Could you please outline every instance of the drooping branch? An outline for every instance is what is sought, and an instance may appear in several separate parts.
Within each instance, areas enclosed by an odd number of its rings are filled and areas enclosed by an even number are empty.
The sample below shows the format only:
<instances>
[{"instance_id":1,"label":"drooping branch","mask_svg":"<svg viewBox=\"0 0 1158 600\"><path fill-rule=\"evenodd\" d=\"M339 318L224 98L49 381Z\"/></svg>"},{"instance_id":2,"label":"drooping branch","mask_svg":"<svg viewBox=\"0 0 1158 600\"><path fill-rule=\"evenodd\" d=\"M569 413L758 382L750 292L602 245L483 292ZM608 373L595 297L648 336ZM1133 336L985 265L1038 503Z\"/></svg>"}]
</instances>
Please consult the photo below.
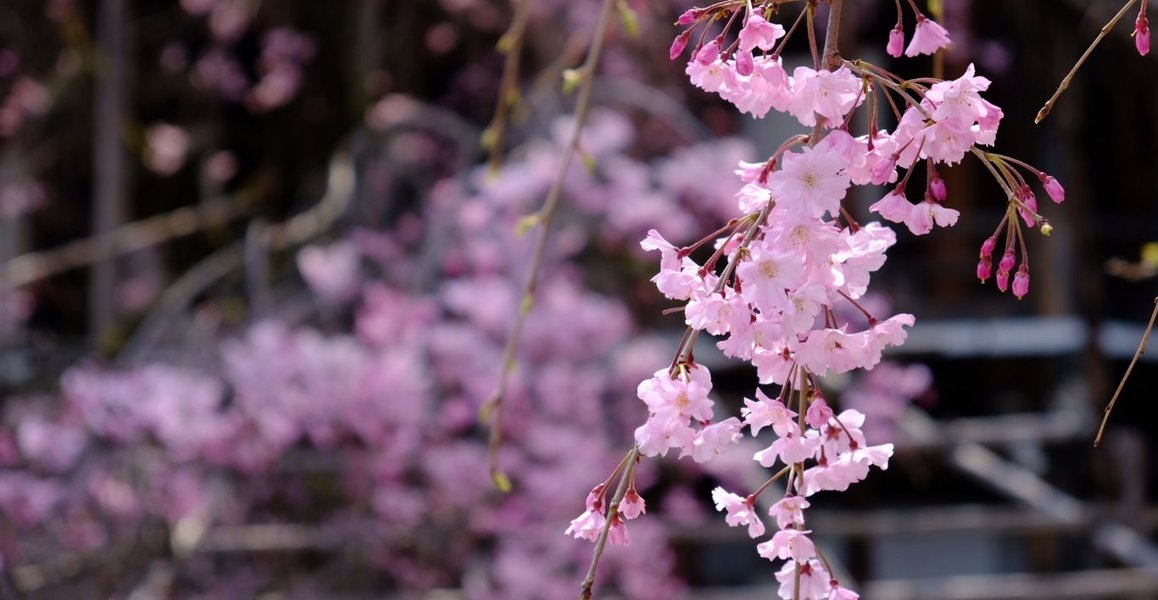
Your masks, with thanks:
<instances>
[{"instance_id":1,"label":"drooping branch","mask_svg":"<svg viewBox=\"0 0 1158 600\"><path fill-rule=\"evenodd\" d=\"M498 468L498 452L502 438L501 422L503 406L510 374L516 366L516 355L526 321L533 307L537 287L544 263L553 220L561 200L562 188L574 156L579 150L580 137L590 110L595 71L601 57L604 38L613 13L614 0L604 0L586 59L577 71L579 78L577 97L571 136L564 150L557 172L542 206L528 221L540 229L532 252L531 262L514 319L501 360L499 378L495 391L484 403L482 409L482 420L490 425L488 452L488 470L497 487L505 491L509 489L509 480Z\"/></svg>"}]
</instances>

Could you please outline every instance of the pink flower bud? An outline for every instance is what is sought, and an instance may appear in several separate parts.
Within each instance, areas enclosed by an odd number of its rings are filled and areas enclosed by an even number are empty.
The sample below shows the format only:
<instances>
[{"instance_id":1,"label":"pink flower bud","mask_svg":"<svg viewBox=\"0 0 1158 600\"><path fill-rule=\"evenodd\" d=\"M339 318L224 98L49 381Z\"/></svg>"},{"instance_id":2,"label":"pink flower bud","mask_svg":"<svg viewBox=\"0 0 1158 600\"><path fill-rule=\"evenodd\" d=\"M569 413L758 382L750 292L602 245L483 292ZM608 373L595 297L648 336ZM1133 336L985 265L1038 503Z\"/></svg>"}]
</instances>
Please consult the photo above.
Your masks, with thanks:
<instances>
[{"instance_id":1,"label":"pink flower bud","mask_svg":"<svg viewBox=\"0 0 1158 600\"><path fill-rule=\"evenodd\" d=\"M899 57L902 55L904 44L904 31L901 24L899 22L895 28L890 31L886 50L889 55L893 57Z\"/></svg>"},{"instance_id":2,"label":"pink flower bud","mask_svg":"<svg viewBox=\"0 0 1158 600\"><path fill-rule=\"evenodd\" d=\"M930 170L929 176L928 187L929 192L933 199L938 202L944 202L947 196L947 192L946 185L943 179L940 178L935 171Z\"/></svg>"},{"instance_id":3,"label":"pink flower bud","mask_svg":"<svg viewBox=\"0 0 1158 600\"><path fill-rule=\"evenodd\" d=\"M1150 31L1148 25L1148 19L1145 13L1146 4L1144 3L1136 21L1134 33L1136 48L1139 54L1143 56L1148 55L1150 48Z\"/></svg>"},{"instance_id":4,"label":"pink flower bud","mask_svg":"<svg viewBox=\"0 0 1158 600\"><path fill-rule=\"evenodd\" d=\"M983 283L992 275L992 266L991 261L987 258L983 258L978 262L976 274L979 280Z\"/></svg>"},{"instance_id":5,"label":"pink flower bud","mask_svg":"<svg viewBox=\"0 0 1158 600\"><path fill-rule=\"evenodd\" d=\"M751 75L754 69L754 60L751 52L739 51L736 54L736 69L737 73L743 76L747 76Z\"/></svg>"},{"instance_id":6,"label":"pink flower bud","mask_svg":"<svg viewBox=\"0 0 1158 600\"><path fill-rule=\"evenodd\" d=\"M1037 222L1037 217L1036 215L1038 207L1035 196L1028 186L1022 186L1018 192L1018 196L1022 204L1018 209L1020 215L1027 227L1033 228Z\"/></svg>"},{"instance_id":7,"label":"pink flower bud","mask_svg":"<svg viewBox=\"0 0 1158 600\"><path fill-rule=\"evenodd\" d=\"M1028 267L1024 264L1022 264L1015 275L1012 286L1012 293L1019 299L1023 298L1028 293L1029 285L1029 278Z\"/></svg>"},{"instance_id":8,"label":"pink flower bud","mask_svg":"<svg viewBox=\"0 0 1158 600\"><path fill-rule=\"evenodd\" d=\"M585 508L589 511L598 512L602 510L602 500L604 495L605 485L604 483L600 483L591 490L586 499L585 504Z\"/></svg>"},{"instance_id":9,"label":"pink flower bud","mask_svg":"<svg viewBox=\"0 0 1158 600\"><path fill-rule=\"evenodd\" d=\"M669 52L669 59L674 60L681 55L686 47L690 36L691 30L687 30L674 39Z\"/></svg>"},{"instance_id":10,"label":"pink flower bud","mask_svg":"<svg viewBox=\"0 0 1158 600\"><path fill-rule=\"evenodd\" d=\"M1012 270L1015 262L1015 257L1012 250L1007 250L1003 255L999 262L998 269L1007 273Z\"/></svg>"},{"instance_id":11,"label":"pink flower bud","mask_svg":"<svg viewBox=\"0 0 1158 600\"><path fill-rule=\"evenodd\" d=\"M693 8L687 10L678 17L676 24L680 26L685 26L690 25L696 22L701 14L701 9Z\"/></svg>"},{"instance_id":12,"label":"pink flower bud","mask_svg":"<svg viewBox=\"0 0 1158 600\"><path fill-rule=\"evenodd\" d=\"M701 64L709 64L713 62L719 57L720 51L720 39L716 38L701 48L694 56L694 60Z\"/></svg>"},{"instance_id":13,"label":"pink flower bud","mask_svg":"<svg viewBox=\"0 0 1158 600\"><path fill-rule=\"evenodd\" d=\"M983 243L981 247L980 254L980 258L990 258L996 246L997 241L995 237L988 237Z\"/></svg>"},{"instance_id":14,"label":"pink flower bud","mask_svg":"<svg viewBox=\"0 0 1158 600\"><path fill-rule=\"evenodd\" d=\"M1010 273L1006 270L999 270L997 274L995 279L997 287L1002 293L1008 290L1009 281L1009 277Z\"/></svg>"},{"instance_id":15,"label":"pink flower bud","mask_svg":"<svg viewBox=\"0 0 1158 600\"><path fill-rule=\"evenodd\" d=\"M1064 201L1065 195L1064 187L1052 176L1042 174L1041 182L1048 196L1056 203L1060 203Z\"/></svg>"}]
</instances>

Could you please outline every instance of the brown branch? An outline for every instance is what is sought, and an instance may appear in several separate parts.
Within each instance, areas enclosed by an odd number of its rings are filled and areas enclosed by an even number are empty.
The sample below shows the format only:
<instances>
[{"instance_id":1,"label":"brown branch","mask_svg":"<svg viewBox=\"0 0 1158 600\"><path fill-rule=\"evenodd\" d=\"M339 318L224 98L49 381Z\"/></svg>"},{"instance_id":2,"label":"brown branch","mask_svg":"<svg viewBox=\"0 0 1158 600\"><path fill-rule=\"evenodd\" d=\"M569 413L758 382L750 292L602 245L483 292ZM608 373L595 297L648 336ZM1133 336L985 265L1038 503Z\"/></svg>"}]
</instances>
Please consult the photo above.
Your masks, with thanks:
<instances>
[{"instance_id":1,"label":"brown branch","mask_svg":"<svg viewBox=\"0 0 1158 600\"><path fill-rule=\"evenodd\" d=\"M74 241L53 249L25 254L14 258L0 268L0 291L11 290L60 273L153 246L209 228L225 224L244 215L247 211L245 197L236 199L218 200L194 207L187 207L120 226L104 234Z\"/></svg>"},{"instance_id":2,"label":"brown branch","mask_svg":"<svg viewBox=\"0 0 1158 600\"><path fill-rule=\"evenodd\" d=\"M498 50L506 55L494 114L492 120L483 133L481 142L489 155L489 167L492 171L498 169L501 162L507 124L511 112L519 98L518 77L525 31L530 12L530 6L533 0L512 0L514 11L511 25L498 42Z\"/></svg>"},{"instance_id":3,"label":"brown branch","mask_svg":"<svg viewBox=\"0 0 1158 600\"><path fill-rule=\"evenodd\" d=\"M498 450L501 443L501 420L503 404L510 373L516 367L516 354L527 318L533 306L536 289L543 266L552 223L561 198L562 188L571 163L579 147L580 137L590 109L595 70L601 57L604 38L610 21L615 0L604 0L600 15L586 60L579 69L580 80L571 136L562 156L558 171L540 210L530 217L539 228L539 234L532 252L531 264L517 309L514 322L502 356L498 383L494 392L483 404L480 417L490 425L488 448L488 470L496 486L505 491L509 490L509 479L498 469Z\"/></svg>"},{"instance_id":4,"label":"brown branch","mask_svg":"<svg viewBox=\"0 0 1158 600\"><path fill-rule=\"evenodd\" d=\"M1128 0L1119 11L1101 29L1098 35L1083 53L1063 79L1054 93L1046 102L1036 115L1034 123L1038 124L1048 116L1059 97L1069 86L1074 76L1091 54L1094 49L1106 36L1138 0Z\"/></svg>"},{"instance_id":5,"label":"brown branch","mask_svg":"<svg viewBox=\"0 0 1158 600\"><path fill-rule=\"evenodd\" d=\"M1139 345L1134 355L1118 385L1110 401L1104 411L1104 415L1095 438L1094 443L1095 447L1099 445L1101 441L1110 415L1128 378L1131 374L1134 367L1144 353L1153 328L1158 317L1158 296L1155 299L1155 307L1152 313Z\"/></svg>"}]
</instances>

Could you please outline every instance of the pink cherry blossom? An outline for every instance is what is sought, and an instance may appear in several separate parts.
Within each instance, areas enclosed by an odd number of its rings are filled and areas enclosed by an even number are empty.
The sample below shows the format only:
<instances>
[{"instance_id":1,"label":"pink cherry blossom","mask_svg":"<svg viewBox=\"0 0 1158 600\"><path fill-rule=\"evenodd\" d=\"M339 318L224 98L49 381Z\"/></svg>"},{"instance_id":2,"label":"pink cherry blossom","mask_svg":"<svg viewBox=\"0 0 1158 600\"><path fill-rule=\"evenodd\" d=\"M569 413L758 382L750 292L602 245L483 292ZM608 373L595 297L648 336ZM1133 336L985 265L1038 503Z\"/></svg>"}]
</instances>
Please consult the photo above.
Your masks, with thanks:
<instances>
[{"instance_id":1,"label":"pink cherry blossom","mask_svg":"<svg viewBox=\"0 0 1158 600\"><path fill-rule=\"evenodd\" d=\"M672 413L662 417L653 416L635 430L634 438L643 456L664 456L670 448L686 448L691 446L697 432Z\"/></svg>"},{"instance_id":2,"label":"pink cherry blossom","mask_svg":"<svg viewBox=\"0 0 1158 600\"><path fill-rule=\"evenodd\" d=\"M757 546L758 553L769 560L778 559L791 559L798 562L804 562L816 556L816 549L814 543L807 535L811 531L804 531L790 528L786 528L776 532L771 540L762 543Z\"/></svg>"},{"instance_id":3,"label":"pink cherry blossom","mask_svg":"<svg viewBox=\"0 0 1158 600\"><path fill-rule=\"evenodd\" d=\"M793 422L789 427L788 433L778 438L768 447L756 453L753 458L764 467L772 467L778 459L785 465L791 465L803 462L813 457L821 445L821 440L816 437L803 435Z\"/></svg>"},{"instance_id":4,"label":"pink cherry blossom","mask_svg":"<svg viewBox=\"0 0 1158 600\"><path fill-rule=\"evenodd\" d=\"M832 410L822 397L816 397L810 404L806 414L806 423L810 426L818 429L827 424L834 415Z\"/></svg>"},{"instance_id":5,"label":"pink cherry blossom","mask_svg":"<svg viewBox=\"0 0 1158 600\"><path fill-rule=\"evenodd\" d=\"M917 22L913 36L905 52L905 56L912 57L922 54L932 54L950 44L948 33L940 24L918 13Z\"/></svg>"},{"instance_id":6,"label":"pink cherry blossom","mask_svg":"<svg viewBox=\"0 0 1158 600\"><path fill-rule=\"evenodd\" d=\"M860 92L861 80L844 66L834 71L823 70L817 71L801 65L794 70L792 78L793 98L787 110L805 126L815 126L817 116L824 118L828 127L833 128L840 126L849 112L864 99Z\"/></svg>"},{"instance_id":7,"label":"pink cherry blossom","mask_svg":"<svg viewBox=\"0 0 1158 600\"><path fill-rule=\"evenodd\" d=\"M723 487L716 487L711 494L717 511L727 511L725 521L730 526L747 525L749 537L756 538L764 534L765 526L755 510L753 502L748 499L726 491Z\"/></svg>"},{"instance_id":8,"label":"pink cherry blossom","mask_svg":"<svg viewBox=\"0 0 1158 600\"><path fill-rule=\"evenodd\" d=\"M739 81L737 88L724 94L725 98L734 104L741 112L748 113L757 118L762 118L772 109L785 112L794 97L790 79L783 67L780 59L767 56L754 57L751 74L746 78Z\"/></svg>"},{"instance_id":9,"label":"pink cherry blossom","mask_svg":"<svg viewBox=\"0 0 1158 600\"><path fill-rule=\"evenodd\" d=\"M876 212L889 221L896 223L904 223L908 219L909 215L916 207L904 197L903 190L895 188L869 207L869 211Z\"/></svg>"},{"instance_id":10,"label":"pink cherry blossom","mask_svg":"<svg viewBox=\"0 0 1158 600\"><path fill-rule=\"evenodd\" d=\"M740 50L749 52L755 48L768 51L773 49L777 40L785 35L785 30L780 24L768 22L758 11L750 13L744 25L738 35Z\"/></svg>"},{"instance_id":11,"label":"pink cherry blossom","mask_svg":"<svg viewBox=\"0 0 1158 600\"><path fill-rule=\"evenodd\" d=\"M769 186L776 201L790 211L805 217L816 218L823 216L826 212L834 216L839 212L840 203L851 183L847 168L847 163L839 153L829 148L817 146L799 153L791 152L784 156L781 169L772 174Z\"/></svg>"},{"instance_id":12,"label":"pink cherry blossom","mask_svg":"<svg viewBox=\"0 0 1158 600\"><path fill-rule=\"evenodd\" d=\"M692 442L690 450L685 446L680 456L690 455L696 463L706 462L722 454L727 447L739 441L742 437L740 431L742 424L739 419L733 417L708 425L698 432Z\"/></svg>"},{"instance_id":13,"label":"pink cherry blossom","mask_svg":"<svg viewBox=\"0 0 1158 600\"><path fill-rule=\"evenodd\" d=\"M802 526L804 522L803 510L811 505L804 496L796 495L789 495L784 497L773 505L769 510L769 515L773 517L777 524L778 528L783 529L793 527Z\"/></svg>"},{"instance_id":14,"label":"pink cherry blossom","mask_svg":"<svg viewBox=\"0 0 1158 600\"><path fill-rule=\"evenodd\" d=\"M744 418L744 423L750 428L752 435L756 436L763 427L771 425L777 436L783 436L792 431L791 427L797 414L787 408L780 400L768 398L761 390L756 389L756 401L746 398L744 399L745 407L741 409L741 414Z\"/></svg>"},{"instance_id":15,"label":"pink cherry blossom","mask_svg":"<svg viewBox=\"0 0 1158 600\"><path fill-rule=\"evenodd\" d=\"M608 531L607 541L613 545L617 545L626 546L630 545L630 539L625 522L616 515L613 519L610 527Z\"/></svg>"},{"instance_id":16,"label":"pink cherry blossom","mask_svg":"<svg viewBox=\"0 0 1158 600\"><path fill-rule=\"evenodd\" d=\"M583 539L594 542L599 535L606 519L603 513L599 511L586 510L584 513L572 520L570 524L564 532L565 535L572 535L577 539Z\"/></svg>"},{"instance_id":17,"label":"pink cherry blossom","mask_svg":"<svg viewBox=\"0 0 1158 600\"><path fill-rule=\"evenodd\" d=\"M619 506L619 513L624 519L629 520L634 519L646 512L644 499L638 493L633 486L625 494Z\"/></svg>"},{"instance_id":18,"label":"pink cherry blossom","mask_svg":"<svg viewBox=\"0 0 1158 600\"><path fill-rule=\"evenodd\" d=\"M830 258L839 268L844 279L842 289L847 296L853 299L859 298L867 292L871 273L881 268L885 261L885 252L896 243L896 235L890 228L871 222L863 226L857 231L846 238L848 246L846 251L833 253Z\"/></svg>"},{"instance_id":19,"label":"pink cherry blossom","mask_svg":"<svg viewBox=\"0 0 1158 600\"><path fill-rule=\"evenodd\" d=\"M750 308L746 298L735 293L725 290L726 297L720 294L710 294L704 297L691 299L686 306L685 317L688 326L697 329L704 330L713 335L724 335L730 332L737 319L741 317L747 318L750 312Z\"/></svg>"},{"instance_id":20,"label":"pink cherry blossom","mask_svg":"<svg viewBox=\"0 0 1158 600\"><path fill-rule=\"evenodd\" d=\"M686 71L692 84L708 92L730 94L739 87L740 77L734 70L734 66L717 60L705 62L698 57L712 45L708 45L697 55L697 59L689 62ZM718 52L718 46L712 48Z\"/></svg>"},{"instance_id":21,"label":"pink cherry blossom","mask_svg":"<svg viewBox=\"0 0 1158 600\"><path fill-rule=\"evenodd\" d=\"M814 600L827 600L831 584L831 576L820 561L813 559L803 563L799 563L789 560L778 572L775 577L780 584L778 592L781 599ZM797 581L799 581L799 594L796 593ZM798 568L800 575L798 580L796 575Z\"/></svg>"},{"instance_id":22,"label":"pink cherry blossom","mask_svg":"<svg viewBox=\"0 0 1158 600\"><path fill-rule=\"evenodd\" d=\"M770 244L757 243L750 246L750 258L739 265L736 269L736 274L744 286L744 297L756 307L766 311L773 311L784 305L787 301L786 289L794 288L804 283L804 275L802 257L785 251Z\"/></svg>"}]
</instances>

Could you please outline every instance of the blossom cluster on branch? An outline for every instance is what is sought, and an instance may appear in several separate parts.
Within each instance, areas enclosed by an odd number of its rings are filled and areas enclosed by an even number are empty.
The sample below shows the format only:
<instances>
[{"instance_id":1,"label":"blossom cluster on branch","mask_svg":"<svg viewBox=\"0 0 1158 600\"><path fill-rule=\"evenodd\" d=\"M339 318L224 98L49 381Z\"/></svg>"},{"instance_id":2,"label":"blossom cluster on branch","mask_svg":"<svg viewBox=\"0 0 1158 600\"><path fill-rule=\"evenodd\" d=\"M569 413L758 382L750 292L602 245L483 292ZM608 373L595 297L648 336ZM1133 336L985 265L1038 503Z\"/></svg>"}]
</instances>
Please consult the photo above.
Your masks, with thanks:
<instances>
[{"instance_id":1,"label":"blossom cluster on branch","mask_svg":"<svg viewBox=\"0 0 1158 600\"><path fill-rule=\"evenodd\" d=\"M897 237L890 228L877 222L859 223L844 205L853 186L887 185L892 187L869 211L918 235L954 225L960 217L937 170L976 155L1006 192L1006 216L981 251L980 279L1004 227L1006 246L995 280L1003 292L1016 266L1012 289L1019 298L1028 293L1029 269L1022 225L1050 233L1022 170L1032 174L1051 198L1059 203L1065 194L1057 180L1019 160L984 150L995 142L1003 111L982 96L990 83L971 66L955 80L904 79L873 63L841 57L835 46L841 1L832 0L825 50L818 51L814 20L818 3L809 2L788 29L772 20L784 7L782 2L723 2L685 12L677 23L687 27L672 43L671 58L682 56L696 31L700 36L685 70L692 84L733 104L740 111L761 118L773 110L788 114L812 132L791 137L762 163L741 163L737 172L743 185L735 197L737 212L723 227L692 245L679 246L653 228L640 246L660 254L660 271L652 280L665 297L682 303L687 331L671 363L641 383L636 393L648 408L648 420L634 432L636 448L627 458L662 456L672 449L698 462L708 461L739 441L745 429L755 436L769 426L776 438L752 459L781 471L746 497L717 487L712 496L730 526L747 526L750 537L762 537L766 530L756 504L762 493L783 478L783 495L768 511L778 527L771 539L756 546L761 557L786 561L777 576L785 599L856 598L834 578L826 558L810 538L803 511L816 492L845 490L877 468L887 468L893 444L869 445L862 430L866 415L852 408L836 413L825 400L821 382L825 376L875 368L887 347L903 344L915 318L910 314L876 315L860 302ZM702 332L717 337L722 354L752 364L762 385L779 386L773 397L758 388L738 416L721 416L710 397L712 374L694 359L693 342ZM627 485L608 503L611 478L589 494L586 512L574 521L566 533L598 541L627 542L625 521L639 515L630 463L613 472ZM910 3L917 22L906 56L931 54L951 43L946 30ZM787 70L780 55L786 41L806 29L814 63ZM914 171L926 172L923 198L910 202L906 189ZM888 39L887 53L899 57L904 42L902 15ZM857 125L858 107L867 126ZM891 107L894 126L885 126Z\"/></svg>"}]
</instances>

